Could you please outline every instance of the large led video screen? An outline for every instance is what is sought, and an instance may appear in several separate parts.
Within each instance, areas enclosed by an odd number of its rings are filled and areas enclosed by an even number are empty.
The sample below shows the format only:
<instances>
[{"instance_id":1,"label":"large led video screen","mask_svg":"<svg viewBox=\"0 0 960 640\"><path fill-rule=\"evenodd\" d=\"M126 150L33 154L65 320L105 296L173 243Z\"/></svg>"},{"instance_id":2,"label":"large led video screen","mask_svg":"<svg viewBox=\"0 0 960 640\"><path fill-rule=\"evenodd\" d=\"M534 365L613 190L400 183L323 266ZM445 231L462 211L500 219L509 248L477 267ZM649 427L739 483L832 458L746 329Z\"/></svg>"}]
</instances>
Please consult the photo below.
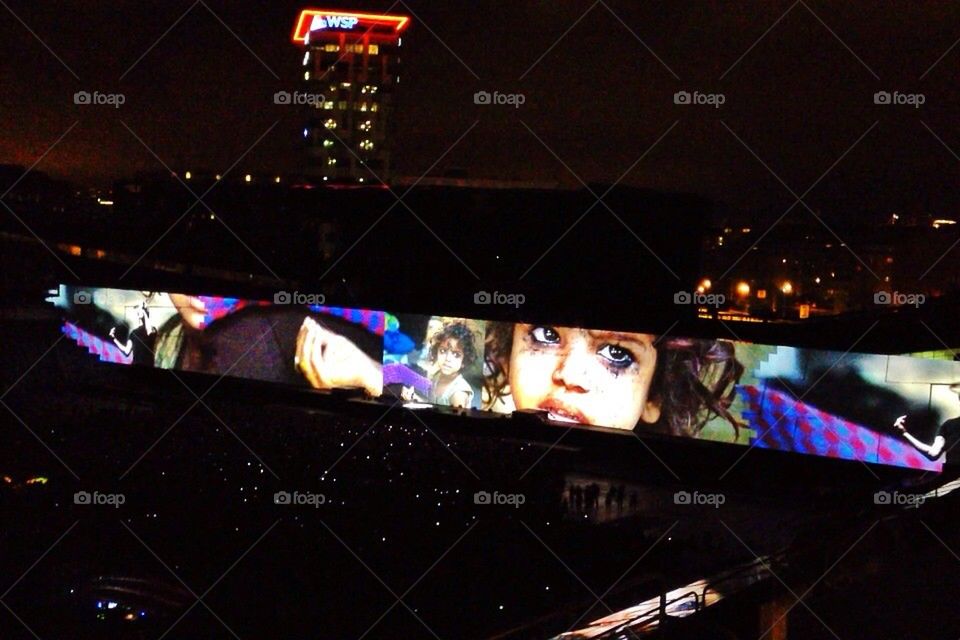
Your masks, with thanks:
<instances>
[{"instance_id":1,"label":"large led video screen","mask_svg":"<svg viewBox=\"0 0 960 640\"><path fill-rule=\"evenodd\" d=\"M75 343L103 361L231 376L320 389L353 388L387 401L509 415L515 411L536 412L552 424L590 426L710 441L927 470L940 470L945 462L960 460L960 417L960 362L942 358L837 352L741 342L539 324L530 324L328 306L321 297L279 291L270 301L158 292L62 286L49 299L63 311L62 331Z\"/></svg>"},{"instance_id":2,"label":"large led video screen","mask_svg":"<svg viewBox=\"0 0 960 640\"><path fill-rule=\"evenodd\" d=\"M389 315L379 311L322 305L322 297L279 292L272 301L259 301L234 298L113 289L60 287L53 302L67 311L62 330L67 336L103 361L230 376L323 389L360 388L375 397L382 393L381 355L390 320Z\"/></svg>"}]
</instances>

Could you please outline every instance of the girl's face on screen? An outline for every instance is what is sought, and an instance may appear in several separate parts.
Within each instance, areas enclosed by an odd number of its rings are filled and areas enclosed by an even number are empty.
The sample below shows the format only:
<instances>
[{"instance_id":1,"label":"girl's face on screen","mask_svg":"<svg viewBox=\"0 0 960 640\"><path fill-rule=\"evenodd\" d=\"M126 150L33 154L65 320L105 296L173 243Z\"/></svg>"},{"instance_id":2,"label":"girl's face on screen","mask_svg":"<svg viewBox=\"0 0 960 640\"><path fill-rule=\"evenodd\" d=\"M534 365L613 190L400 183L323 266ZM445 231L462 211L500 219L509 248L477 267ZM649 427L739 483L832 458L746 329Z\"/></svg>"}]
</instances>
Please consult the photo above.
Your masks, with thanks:
<instances>
[{"instance_id":1,"label":"girl's face on screen","mask_svg":"<svg viewBox=\"0 0 960 640\"><path fill-rule=\"evenodd\" d=\"M439 345L437 353L437 360L440 372L446 376L452 376L460 372L463 366L464 352L459 342L456 338L447 338Z\"/></svg>"},{"instance_id":2,"label":"girl's face on screen","mask_svg":"<svg viewBox=\"0 0 960 640\"><path fill-rule=\"evenodd\" d=\"M649 399L657 358L654 335L580 329L542 325L516 324L514 330L509 372L510 388L517 409L537 409L547 411L551 419L631 430L640 422L654 423L659 417L659 405Z\"/></svg>"}]
</instances>

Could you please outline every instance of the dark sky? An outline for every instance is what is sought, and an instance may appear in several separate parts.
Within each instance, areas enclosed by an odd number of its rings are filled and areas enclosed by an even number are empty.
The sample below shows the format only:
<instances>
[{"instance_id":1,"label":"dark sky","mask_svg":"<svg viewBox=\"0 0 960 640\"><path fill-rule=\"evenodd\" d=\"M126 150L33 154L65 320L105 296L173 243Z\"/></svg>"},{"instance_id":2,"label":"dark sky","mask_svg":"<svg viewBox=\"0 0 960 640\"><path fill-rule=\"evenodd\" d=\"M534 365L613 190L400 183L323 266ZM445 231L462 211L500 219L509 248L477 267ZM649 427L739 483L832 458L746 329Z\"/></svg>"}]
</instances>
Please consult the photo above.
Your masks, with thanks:
<instances>
[{"instance_id":1,"label":"dark sky","mask_svg":"<svg viewBox=\"0 0 960 640\"><path fill-rule=\"evenodd\" d=\"M812 208L837 218L914 211L955 217L960 207L960 161L934 136L960 154L960 44L960 4L945 2L675 2L482 0L469 3L413 1L392 11L414 16L405 36L396 161L399 174L420 176L475 122L480 121L436 167L463 167L476 177L552 180L577 185L564 163L586 182L615 182L676 121L676 126L624 177L623 184L700 193L739 209L782 211L795 199L744 145L748 145L798 196L847 153L804 199ZM310 5L284 0L256 3L210 1L193 5L189 0L131 2L4 0L10 9L0 8L1 161L32 165L74 122L79 122L37 167L53 175L100 181L161 166L124 123L170 167L225 171L278 120L277 124L237 166L236 171L296 171L302 112L272 103L274 91L297 89L302 53L289 39L298 10ZM80 90L124 93L127 102L120 108L73 105L73 93ZM473 105L474 91L523 92L527 102L520 108ZM723 107L675 105L672 95L679 90L724 94ZM874 91L924 94L922 107L873 104ZM322 5L385 10L389 2Z\"/></svg>"}]
</instances>

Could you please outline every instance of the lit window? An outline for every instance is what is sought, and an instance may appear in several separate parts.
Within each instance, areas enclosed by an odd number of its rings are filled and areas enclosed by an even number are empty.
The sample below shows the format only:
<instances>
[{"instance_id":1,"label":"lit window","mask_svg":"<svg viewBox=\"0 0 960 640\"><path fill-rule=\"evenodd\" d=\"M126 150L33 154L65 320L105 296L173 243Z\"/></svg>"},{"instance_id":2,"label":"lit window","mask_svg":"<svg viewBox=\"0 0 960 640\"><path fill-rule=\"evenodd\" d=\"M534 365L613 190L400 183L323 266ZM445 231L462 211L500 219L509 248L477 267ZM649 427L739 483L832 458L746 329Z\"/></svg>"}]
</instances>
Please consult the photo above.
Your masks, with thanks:
<instances>
[{"instance_id":1,"label":"lit window","mask_svg":"<svg viewBox=\"0 0 960 640\"><path fill-rule=\"evenodd\" d=\"M363 140L359 145L361 149L365 151L369 151L373 149L374 145L372 141L370 140Z\"/></svg>"},{"instance_id":2,"label":"lit window","mask_svg":"<svg viewBox=\"0 0 960 640\"><path fill-rule=\"evenodd\" d=\"M340 101L338 104L338 109L341 110L346 110L348 107L348 103L345 101Z\"/></svg>"},{"instance_id":3,"label":"lit window","mask_svg":"<svg viewBox=\"0 0 960 640\"><path fill-rule=\"evenodd\" d=\"M337 159L332 157L327 160L328 165L336 165L337 163Z\"/></svg>"},{"instance_id":4,"label":"lit window","mask_svg":"<svg viewBox=\"0 0 960 640\"><path fill-rule=\"evenodd\" d=\"M324 126L328 129L333 129L337 127L337 123L336 119L331 118L327 120L326 120L324 124Z\"/></svg>"},{"instance_id":5,"label":"lit window","mask_svg":"<svg viewBox=\"0 0 960 640\"><path fill-rule=\"evenodd\" d=\"M378 110L378 105L377 103L373 103L370 107L370 111L375 112L379 111Z\"/></svg>"},{"instance_id":6,"label":"lit window","mask_svg":"<svg viewBox=\"0 0 960 640\"><path fill-rule=\"evenodd\" d=\"M323 142L323 147L325 148L329 148L333 146L334 142L333 140L329 139L324 139Z\"/></svg>"},{"instance_id":7,"label":"lit window","mask_svg":"<svg viewBox=\"0 0 960 640\"><path fill-rule=\"evenodd\" d=\"M326 44L324 47L324 51L331 52L335 52L339 51L339 45L335 44Z\"/></svg>"},{"instance_id":8,"label":"lit window","mask_svg":"<svg viewBox=\"0 0 960 640\"><path fill-rule=\"evenodd\" d=\"M379 53L379 48L377 44L373 44L369 45L368 50L369 54L374 54L374 55Z\"/></svg>"},{"instance_id":9,"label":"lit window","mask_svg":"<svg viewBox=\"0 0 960 640\"><path fill-rule=\"evenodd\" d=\"M359 129L362 131L370 131L372 128L372 124L370 120L367 120L359 125Z\"/></svg>"},{"instance_id":10,"label":"lit window","mask_svg":"<svg viewBox=\"0 0 960 640\"><path fill-rule=\"evenodd\" d=\"M328 110L332 110L334 107L334 103L331 101L327 101L323 103L323 109Z\"/></svg>"},{"instance_id":11,"label":"lit window","mask_svg":"<svg viewBox=\"0 0 960 640\"><path fill-rule=\"evenodd\" d=\"M309 51L306 51L303 60L303 66L308 66L309 64L310 59L310 55Z\"/></svg>"},{"instance_id":12,"label":"lit window","mask_svg":"<svg viewBox=\"0 0 960 640\"><path fill-rule=\"evenodd\" d=\"M358 109L362 112L366 112L368 109L367 103L365 102L360 104L360 109Z\"/></svg>"},{"instance_id":13,"label":"lit window","mask_svg":"<svg viewBox=\"0 0 960 640\"><path fill-rule=\"evenodd\" d=\"M310 73L311 72L307 71L305 72L304 73L304 80L309 80L310 78Z\"/></svg>"},{"instance_id":14,"label":"lit window","mask_svg":"<svg viewBox=\"0 0 960 640\"><path fill-rule=\"evenodd\" d=\"M351 87L351 83L349 82L342 82L341 85L342 88L349 88Z\"/></svg>"}]
</instances>

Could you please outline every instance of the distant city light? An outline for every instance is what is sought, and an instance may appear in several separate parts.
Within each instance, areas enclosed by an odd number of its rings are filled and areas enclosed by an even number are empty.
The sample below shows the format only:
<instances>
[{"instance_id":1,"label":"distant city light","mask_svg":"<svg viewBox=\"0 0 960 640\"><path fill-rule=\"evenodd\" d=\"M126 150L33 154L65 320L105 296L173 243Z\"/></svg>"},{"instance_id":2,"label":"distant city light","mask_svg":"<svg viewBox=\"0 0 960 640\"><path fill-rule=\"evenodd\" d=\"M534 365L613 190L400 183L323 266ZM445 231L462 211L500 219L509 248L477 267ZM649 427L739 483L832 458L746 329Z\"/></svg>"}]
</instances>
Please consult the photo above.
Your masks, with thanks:
<instances>
[{"instance_id":1,"label":"distant city light","mask_svg":"<svg viewBox=\"0 0 960 640\"><path fill-rule=\"evenodd\" d=\"M190 171L186 171L184 175L184 176L186 180L190 180L192 178L192 174Z\"/></svg>"},{"instance_id":2,"label":"distant city light","mask_svg":"<svg viewBox=\"0 0 960 640\"><path fill-rule=\"evenodd\" d=\"M275 183L280 183L281 181L281 180L280 176L276 176L275 179Z\"/></svg>"},{"instance_id":3,"label":"distant city light","mask_svg":"<svg viewBox=\"0 0 960 640\"><path fill-rule=\"evenodd\" d=\"M789 295L793 293L793 284L789 281L785 281L781 286L781 290L785 295Z\"/></svg>"},{"instance_id":4,"label":"distant city light","mask_svg":"<svg viewBox=\"0 0 960 640\"><path fill-rule=\"evenodd\" d=\"M249 183L252 181L252 177L251 174L246 174L244 178L245 182Z\"/></svg>"},{"instance_id":5,"label":"distant city light","mask_svg":"<svg viewBox=\"0 0 960 640\"><path fill-rule=\"evenodd\" d=\"M742 297L748 296L750 293L750 285L746 282L741 282L737 284L736 289L737 294Z\"/></svg>"}]
</instances>

